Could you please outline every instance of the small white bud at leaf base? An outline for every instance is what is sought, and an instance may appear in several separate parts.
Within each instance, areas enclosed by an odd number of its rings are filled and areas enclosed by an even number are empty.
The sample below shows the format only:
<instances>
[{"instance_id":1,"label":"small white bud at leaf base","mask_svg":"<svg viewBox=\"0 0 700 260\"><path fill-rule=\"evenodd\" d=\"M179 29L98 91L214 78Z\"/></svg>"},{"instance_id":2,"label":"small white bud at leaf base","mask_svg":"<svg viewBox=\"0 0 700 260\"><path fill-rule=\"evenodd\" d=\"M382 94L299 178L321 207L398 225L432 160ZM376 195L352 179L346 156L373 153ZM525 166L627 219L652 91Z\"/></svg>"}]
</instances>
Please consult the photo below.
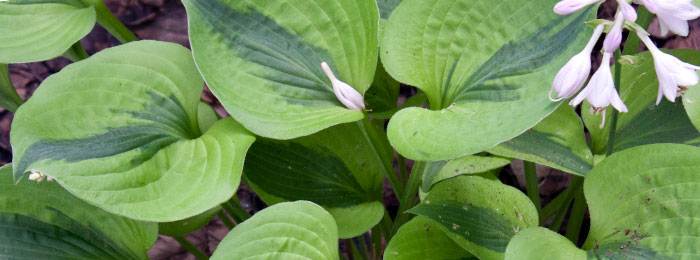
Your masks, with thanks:
<instances>
[{"instance_id":1,"label":"small white bud at leaf base","mask_svg":"<svg viewBox=\"0 0 700 260\"><path fill-rule=\"evenodd\" d=\"M608 52L604 52L603 58L600 67L591 78L588 84L569 104L573 106L576 106L581 103L584 99L588 100L591 105L598 110L606 107L612 104L614 108L621 112L628 112L627 108L616 91L610 67L610 59L612 54Z\"/></svg>"},{"instance_id":2,"label":"small white bud at leaf base","mask_svg":"<svg viewBox=\"0 0 700 260\"><path fill-rule=\"evenodd\" d=\"M321 65L324 72L331 81L334 93L341 103L347 107L348 109L361 111L365 108L363 95L346 83L341 81L336 78L329 66L325 61Z\"/></svg>"},{"instance_id":3,"label":"small white bud at leaf base","mask_svg":"<svg viewBox=\"0 0 700 260\"><path fill-rule=\"evenodd\" d=\"M37 172L31 172L31 173L28 178L28 179L32 181L36 181L40 179L41 178L41 174Z\"/></svg>"},{"instance_id":4,"label":"small white bud at leaf base","mask_svg":"<svg viewBox=\"0 0 700 260\"><path fill-rule=\"evenodd\" d=\"M555 77L549 95L551 101L556 102L571 97L579 91L587 79L590 72L591 64L590 58L593 48L600 37L604 29L604 24L601 24L596 27L592 36L583 51L572 57L560 70ZM557 98L555 99L550 96L552 92L557 92Z\"/></svg>"},{"instance_id":5,"label":"small white bud at leaf base","mask_svg":"<svg viewBox=\"0 0 700 260\"><path fill-rule=\"evenodd\" d=\"M688 21L700 17L700 9L692 3L693 0L635 0L635 2L645 5L650 12L657 15L662 35L666 35L669 30L674 33L681 36L687 36L689 32L689 28Z\"/></svg>"},{"instance_id":6,"label":"small white bud at leaf base","mask_svg":"<svg viewBox=\"0 0 700 260\"><path fill-rule=\"evenodd\" d=\"M620 7L623 17L626 21L635 22L637 19L637 13L633 6L625 0L617 0L618 3Z\"/></svg>"},{"instance_id":7,"label":"small white bud at leaf base","mask_svg":"<svg viewBox=\"0 0 700 260\"><path fill-rule=\"evenodd\" d=\"M34 170L32 170L31 172L30 170L30 174L28 178L28 179L33 181L42 182L46 177L47 176L38 171Z\"/></svg>"},{"instance_id":8,"label":"small white bud at leaf base","mask_svg":"<svg viewBox=\"0 0 700 260\"><path fill-rule=\"evenodd\" d=\"M589 5L604 1L602 0L563 0L559 2L554 6L554 12L560 15L567 15L578 11Z\"/></svg>"},{"instance_id":9,"label":"small white bud at leaf base","mask_svg":"<svg viewBox=\"0 0 700 260\"><path fill-rule=\"evenodd\" d=\"M622 34L623 28L622 28L624 21L623 15L621 15L621 12L618 12L614 23L611 29L606 36L603 43L603 48L605 52L613 53L614 51L618 49L621 43L622 39Z\"/></svg>"},{"instance_id":10,"label":"small white bud at leaf base","mask_svg":"<svg viewBox=\"0 0 700 260\"><path fill-rule=\"evenodd\" d=\"M658 105L661 101L662 97L664 96L670 101L674 103L681 86L682 87L696 86L700 80L696 71L700 69L700 67L684 62L672 55L664 53L657 48L646 33L639 31L636 33L642 41L647 47L652 55L654 60L654 64L659 83L659 89L656 104Z\"/></svg>"}]
</instances>

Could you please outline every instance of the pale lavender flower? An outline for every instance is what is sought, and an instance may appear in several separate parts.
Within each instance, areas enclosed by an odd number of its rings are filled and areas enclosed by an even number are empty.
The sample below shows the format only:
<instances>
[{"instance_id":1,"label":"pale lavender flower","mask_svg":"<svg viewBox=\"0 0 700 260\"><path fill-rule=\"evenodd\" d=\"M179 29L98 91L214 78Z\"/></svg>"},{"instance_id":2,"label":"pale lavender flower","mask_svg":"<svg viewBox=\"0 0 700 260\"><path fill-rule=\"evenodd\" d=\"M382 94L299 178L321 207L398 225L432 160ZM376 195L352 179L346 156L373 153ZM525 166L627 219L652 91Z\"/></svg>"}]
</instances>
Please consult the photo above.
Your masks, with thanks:
<instances>
[{"instance_id":1,"label":"pale lavender flower","mask_svg":"<svg viewBox=\"0 0 700 260\"><path fill-rule=\"evenodd\" d=\"M331 81L334 93L340 102L344 105L349 109L354 110L364 110L365 107L363 95L346 83L341 81L337 79L332 71L326 62L323 62L321 65L324 72Z\"/></svg>"},{"instance_id":2,"label":"pale lavender flower","mask_svg":"<svg viewBox=\"0 0 700 260\"><path fill-rule=\"evenodd\" d=\"M681 36L687 36L689 32L689 26L687 21L700 17L700 8L699 8L693 4L692 0L635 0L636 3L643 4L652 13L656 14L659 20L660 29L662 34L666 35L669 30L674 33Z\"/></svg>"},{"instance_id":3,"label":"pale lavender flower","mask_svg":"<svg viewBox=\"0 0 700 260\"><path fill-rule=\"evenodd\" d=\"M606 107L612 104L614 108L621 112L629 112L625 104L624 104L616 90L610 68L610 60L612 53L608 52L604 52L602 62L600 67L591 78L588 84L569 104L576 107L579 104L585 99L591 104L591 108L596 112L604 112Z\"/></svg>"},{"instance_id":4,"label":"pale lavender flower","mask_svg":"<svg viewBox=\"0 0 700 260\"><path fill-rule=\"evenodd\" d=\"M647 47L652 55L654 60L654 64L659 82L659 89L656 104L659 104L664 95L670 102L675 102L676 97L684 92L687 87L697 85L699 80L696 70L700 70L700 67L682 61L674 56L661 52L654 44L646 33L640 30L637 30L637 34Z\"/></svg>"},{"instance_id":5,"label":"pale lavender flower","mask_svg":"<svg viewBox=\"0 0 700 260\"><path fill-rule=\"evenodd\" d=\"M622 26L624 22L624 16L620 10L616 16L615 21L611 29L606 36L603 43L603 47L604 51L611 53L618 49L621 43L622 39L622 30L623 30Z\"/></svg>"},{"instance_id":6,"label":"pale lavender flower","mask_svg":"<svg viewBox=\"0 0 700 260\"><path fill-rule=\"evenodd\" d=\"M578 11L587 6L596 3L604 1L602 0L563 0L559 2L554 6L554 12L560 15L567 15Z\"/></svg>"},{"instance_id":7,"label":"pale lavender flower","mask_svg":"<svg viewBox=\"0 0 700 260\"><path fill-rule=\"evenodd\" d=\"M556 102L566 98L570 98L579 91L587 79L590 72L591 64L590 58L593 48L600 37L604 29L604 24L600 24L595 29L593 34L584 49L579 53L571 58L560 70L555 77L549 95L551 100ZM555 99L551 97L552 92L557 92L557 98Z\"/></svg>"},{"instance_id":8,"label":"pale lavender flower","mask_svg":"<svg viewBox=\"0 0 700 260\"><path fill-rule=\"evenodd\" d=\"M620 9L625 20L632 22L636 21L637 17L637 13L635 9L625 0L617 0L618 3L620 7Z\"/></svg>"}]
</instances>

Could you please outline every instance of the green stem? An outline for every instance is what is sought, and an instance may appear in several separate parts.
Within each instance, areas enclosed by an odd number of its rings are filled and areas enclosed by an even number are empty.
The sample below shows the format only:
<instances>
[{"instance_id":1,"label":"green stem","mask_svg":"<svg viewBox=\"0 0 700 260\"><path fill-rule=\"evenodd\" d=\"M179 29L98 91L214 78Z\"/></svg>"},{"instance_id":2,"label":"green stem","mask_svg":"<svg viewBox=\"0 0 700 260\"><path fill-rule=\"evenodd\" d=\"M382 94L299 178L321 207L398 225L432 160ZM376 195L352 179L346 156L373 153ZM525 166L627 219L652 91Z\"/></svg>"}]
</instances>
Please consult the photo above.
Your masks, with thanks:
<instances>
[{"instance_id":1,"label":"green stem","mask_svg":"<svg viewBox=\"0 0 700 260\"><path fill-rule=\"evenodd\" d=\"M234 220L235 220L237 224L240 224L247 219L250 215L243 209L239 206L237 207L230 201L228 201L220 205L229 213Z\"/></svg>"},{"instance_id":2,"label":"green stem","mask_svg":"<svg viewBox=\"0 0 700 260\"><path fill-rule=\"evenodd\" d=\"M78 41L72 45L63 55L65 57L74 62L80 61L88 58L89 56L83 47L80 41Z\"/></svg>"},{"instance_id":3,"label":"green stem","mask_svg":"<svg viewBox=\"0 0 700 260\"><path fill-rule=\"evenodd\" d=\"M537 176L536 167L535 163L527 161L523 161L524 169L525 169L527 194L534 204L536 208L539 216L541 214L541 204L539 190L539 185Z\"/></svg>"},{"instance_id":4,"label":"green stem","mask_svg":"<svg viewBox=\"0 0 700 260\"><path fill-rule=\"evenodd\" d=\"M582 225L587 206L586 201L583 190L581 187L576 194L572 210L570 216L568 224L566 230L566 237L575 244L577 244L581 230Z\"/></svg>"},{"instance_id":5,"label":"green stem","mask_svg":"<svg viewBox=\"0 0 700 260\"><path fill-rule=\"evenodd\" d=\"M554 219L549 228L555 232L558 232L562 225L565 217L570 205L579 189L581 189L584 181L584 177L578 176L574 176L573 180L571 181L570 186L563 192L565 192L563 201L556 213L555 219Z\"/></svg>"},{"instance_id":6,"label":"green stem","mask_svg":"<svg viewBox=\"0 0 700 260\"><path fill-rule=\"evenodd\" d=\"M401 192L401 185L399 181L393 168L393 153L390 158L389 153L385 153L388 149L384 146L384 142L381 140L380 133L372 123L367 114L365 116L361 122L360 127L364 132L368 139L372 145L373 149L378 157L381 161L384 167L384 174L386 178L388 178L390 184L397 198L401 198L403 194Z\"/></svg>"},{"instance_id":7,"label":"green stem","mask_svg":"<svg viewBox=\"0 0 700 260\"><path fill-rule=\"evenodd\" d=\"M557 196L549 203L543 208L542 209L540 217L540 225L543 225L545 221L555 214L564 202L566 195L567 191L564 191Z\"/></svg>"},{"instance_id":8,"label":"green stem","mask_svg":"<svg viewBox=\"0 0 700 260\"><path fill-rule=\"evenodd\" d=\"M377 225L371 229L371 242L372 248L371 248L373 259L380 259L380 255L382 248L382 225L380 224L378 225Z\"/></svg>"},{"instance_id":9,"label":"green stem","mask_svg":"<svg viewBox=\"0 0 700 260\"><path fill-rule=\"evenodd\" d=\"M235 224L234 224L226 213L224 209L223 209L216 214L226 227L230 230L234 228L235 226Z\"/></svg>"},{"instance_id":10,"label":"green stem","mask_svg":"<svg viewBox=\"0 0 700 260\"><path fill-rule=\"evenodd\" d=\"M368 253L366 241L364 237L364 235L361 235L357 237L357 241L354 239L351 240L358 245L357 246L361 256L365 259L370 260L369 254Z\"/></svg>"},{"instance_id":11,"label":"green stem","mask_svg":"<svg viewBox=\"0 0 700 260\"><path fill-rule=\"evenodd\" d=\"M349 259L356 260L357 260L356 257L360 257L360 255L355 245L352 241L352 239L345 239L343 240L346 247L349 258Z\"/></svg>"},{"instance_id":12,"label":"green stem","mask_svg":"<svg viewBox=\"0 0 700 260\"><path fill-rule=\"evenodd\" d=\"M617 124L619 113L616 109L612 109L612 114L610 122L610 126L609 130L607 147L606 152L606 156L610 156L613 152L614 147L615 135L617 127ZM615 53L615 73L614 75L615 87L618 94L620 92L621 76L621 72L622 68L621 63L617 61L620 59L620 52L618 49Z\"/></svg>"},{"instance_id":13,"label":"green stem","mask_svg":"<svg viewBox=\"0 0 700 260\"><path fill-rule=\"evenodd\" d=\"M405 186L407 177L407 173L406 162L404 157L400 155L396 156L398 157L397 162L399 166L399 179L401 183L401 185Z\"/></svg>"},{"instance_id":14,"label":"green stem","mask_svg":"<svg viewBox=\"0 0 700 260\"><path fill-rule=\"evenodd\" d=\"M392 229L392 234L395 234L400 226L404 224L409 219L410 213L404 213L414 205L415 197L419 186L421 182L422 176L427 166L427 163L422 161L417 161L414 165L412 170L407 184L403 193L403 197L401 198L397 216Z\"/></svg>"},{"instance_id":15,"label":"green stem","mask_svg":"<svg viewBox=\"0 0 700 260\"><path fill-rule=\"evenodd\" d=\"M390 241L392 238L394 234L392 231L394 223L393 222L389 213L385 207L384 214L384 215L380 223L382 232L385 239L385 241Z\"/></svg>"},{"instance_id":16,"label":"green stem","mask_svg":"<svg viewBox=\"0 0 700 260\"><path fill-rule=\"evenodd\" d=\"M625 43L624 49L622 55L632 55L637 53L641 45L641 41L638 36L634 33L629 33ZM648 28L650 24L653 19L654 15L649 12L643 5L639 5L637 12L638 17L636 23L643 28Z\"/></svg>"},{"instance_id":17,"label":"green stem","mask_svg":"<svg viewBox=\"0 0 700 260\"><path fill-rule=\"evenodd\" d=\"M122 23L117 19L107 7L102 0L98 0L94 5L95 10L97 15L97 22L118 40L122 43L125 43L133 41L139 41L138 37L131 31Z\"/></svg>"},{"instance_id":18,"label":"green stem","mask_svg":"<svg viewBox=\"0 0 700 260\"><path fill-rule=\"evenodd\" d=\"M252 216L246 209L242 207L241 203L237 196L235 196L228 202L230 203L234 206L241 215L243 217L246 219L250 218Z\"/></svg>"},{"instance_id":19,"label":"green stem","mask_svg":"<svg viewBox=\"0 0 700 260\"><path fill-rule=\"evenodd\" d=\"M210 258L202 252L192 244L185 238L180 236L176 237L173 238L179 243L188 251L194 255L196 259L202 260L206 260Z\"/></svg>"}]
</instances>

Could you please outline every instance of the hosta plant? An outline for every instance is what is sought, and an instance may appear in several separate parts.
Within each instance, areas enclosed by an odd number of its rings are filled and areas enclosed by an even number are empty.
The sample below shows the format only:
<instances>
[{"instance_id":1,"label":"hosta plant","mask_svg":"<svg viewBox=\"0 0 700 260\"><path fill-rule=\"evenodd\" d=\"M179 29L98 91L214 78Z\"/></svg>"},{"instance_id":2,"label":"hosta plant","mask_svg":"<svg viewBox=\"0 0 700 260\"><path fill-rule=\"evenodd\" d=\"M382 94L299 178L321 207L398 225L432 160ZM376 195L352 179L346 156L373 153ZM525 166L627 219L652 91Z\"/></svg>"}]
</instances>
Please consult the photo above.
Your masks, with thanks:
<instances>
[{"instance_id":1,"label":"hosta plant","mask_svg":"<svg viewBox=\"0 0 700 260\"><path fill-rule=\"evenodd\" d=\"M199 259L617 259L700 259L700 116L698 80L700 50L660 50L647 32L652 19L657 16L662 34L689 35L688 21L700 17L697 1L619 0L613 20L597 19L600 0L185 0L190 48L173 43L138 39L98 0L0 0L0 105L14 114L10 134L13 163L0 167L0 259L144 259L159 234L173 237ZM7 64L43 61L62 55L74 62L46 79L26 102L14 91ZM210 257L199 250L184 237L218 217L230 230ZM542 207L536 163L572 175L570 186ZM79 42L98 23L123 44L88 55ZM261 210L245 208L235 193L244 185L268 206ZM223 117L201 99L205 84L230 116ZM509 169L523 161L525 187L508 182ZM400 88L416 87L418 94L408 97L399 94Z\"/></svg>"}]
</instances>

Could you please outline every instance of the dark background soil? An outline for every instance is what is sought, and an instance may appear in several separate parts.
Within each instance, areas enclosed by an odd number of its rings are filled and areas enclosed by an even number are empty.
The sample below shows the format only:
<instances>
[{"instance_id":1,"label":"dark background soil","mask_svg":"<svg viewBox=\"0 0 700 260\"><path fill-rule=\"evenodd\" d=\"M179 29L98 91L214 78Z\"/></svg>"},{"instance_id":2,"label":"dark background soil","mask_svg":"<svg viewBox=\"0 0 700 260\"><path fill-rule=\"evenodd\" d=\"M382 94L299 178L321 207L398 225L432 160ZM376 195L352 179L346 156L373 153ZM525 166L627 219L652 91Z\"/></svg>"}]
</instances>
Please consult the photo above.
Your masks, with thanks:
<instances>
[{"instance_id":1,"label":"dark background soil","mask_svg":"<svg viewBox=\"0 0 700 260\"><path fill-rule=\"evenodd\" d=\"M189 47L186 12L179 0L105 0L107 5L119 19L129 27L139 38L173 42ZM59 71L71 62L63 57L44 62L10 65L10 76L20 96L26 100L46 77ZM691 21L691 31L688 37L668 36L659 35L658 22L654 20L649 31L660 47L671 49L687 48L692 49L700 49L700 20ZM547 203L567 187L571 179L571 175L546 167L537 166L543 205ZM216 217L209 225L187 236L188 240L197 246L207 254L211 254L228 230ZM147 253L151 259L196 259L171 238L160 236L156 245ZM0 166L12 161L9 133L13 114L0 107ZM93 54L103 49L117 45L120 43L100 27L96 26L94 30L81 42L89 54ZM503 182L524 189L524 177L521 161L517 160L509 166L503 168L500 177ZM244 207L250 211L255 212L265 207L264 203L246 187L241 187L238 195ZM398 209L398 202L387 184L385 188L385 203L392 214ZM611 18L617 6L614 0L608 0L598 14L602 18ZM227 114L213 95L207 89L202 96L222 115ZM401 103L412 91L408 89L402 89ZM593 57L594 64L599 64L600 57Z\"/></svg>"}]
</instances>

